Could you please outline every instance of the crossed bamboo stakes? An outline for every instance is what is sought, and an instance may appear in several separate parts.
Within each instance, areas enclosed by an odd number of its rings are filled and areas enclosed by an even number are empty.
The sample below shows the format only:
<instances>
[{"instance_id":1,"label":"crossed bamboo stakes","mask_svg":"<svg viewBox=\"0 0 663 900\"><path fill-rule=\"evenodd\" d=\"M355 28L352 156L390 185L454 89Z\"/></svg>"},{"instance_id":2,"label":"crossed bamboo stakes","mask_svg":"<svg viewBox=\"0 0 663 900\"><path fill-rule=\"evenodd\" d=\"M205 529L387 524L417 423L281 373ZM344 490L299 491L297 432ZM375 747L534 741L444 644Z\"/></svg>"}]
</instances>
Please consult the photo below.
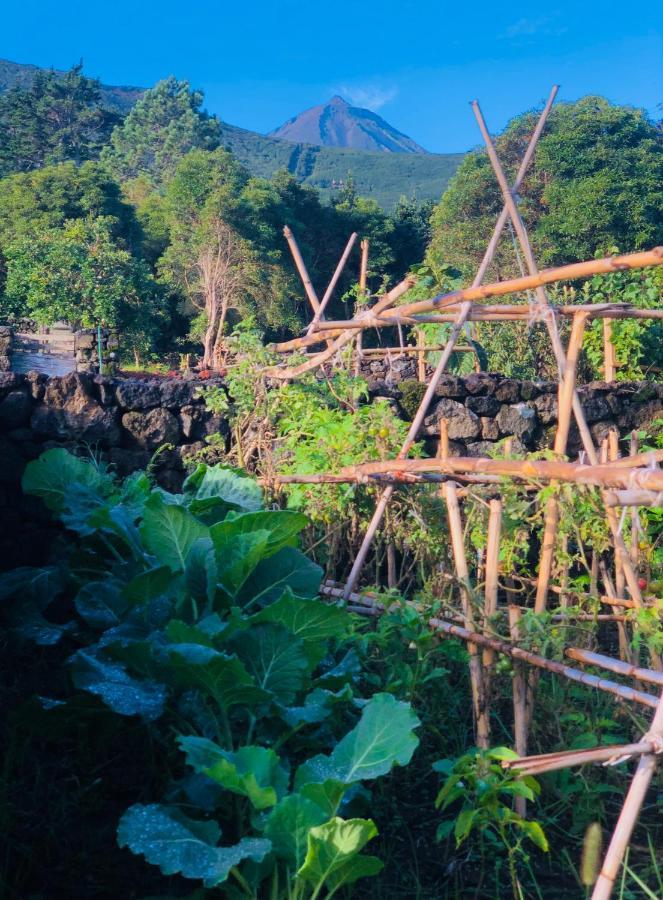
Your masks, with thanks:
<instances>
[{"instance_id":1,"label":"crossed bamboo stakes","mask_svg":"<svg viewBox=\"0 0 663 900\"><path fill-rule=\"evenodd\" d=\"M498 495L490 498L485 569L483 634L476 629L469 569L464 551L462 522L457 483L497 485L505 478L536 484L568 483L598 486L615 551L615 583L602 565L606 593L600 600L618 612L600 618L617 622L622 660L567 647L568 658L663 688L663 666L656 653L651 653L651 669L640 667L630 659L622 609L640 609L645 605L638 583L636 564L622 537L618 509L630 507L635 524L638 506L663 506L663 452L638 454L633 443L631 456L619 459L616 439L597 453L576 389L576 373L585 327L594 318L604 319L604 334L609 337L611 320L627 318L663 319L663 309L637 309L626 304L552 306L545 285L606 273L663 264L663 248L538 270L516 199L558 91L554 85L534 129L512 185L508 183L477 100L472 106L504 203L471 287L395 307L396 302L415 284L410 276L349 321L326 321L324 313L358 235L352 234L324 295L319 301L291 230L284 231L313 310L313 318L304 336L273 346L277 352L304 350L326 344L298 366L273 366L263 373L276 379L294 379L333 361L344 347L360 339L364 330L432 322L452 324L449 337L396 459L348 467L337 473L276 476L275 484L352 482L376 484L382 488L377 505L345 585L325 584L322 593L345 602L353 610L374 616L384 610L378 599L354 591L364 564L393 493L398 485L428 482L439 483L447 508L455 570L461 598L460 624L432 618L428 623L438 634L458 637L468 644L477 745L487 747L490 739L488 707L491 673L496 653L514 658L514 733L518 759L506 764L523 772L539 772L590 762L609 763L635 757L640 758L592 896L594 900L605 900L610 896L646 792L663 749L663 698L534 654L518 647L521 607L509 605L510 643L488 633L487 623L497 610L502 501ZM407 459L463 329L472 321L545 323L559 372L558 420L553 449L556 460L546 461L450 457L443 423L437 459ZM650 728L640 741L629 745L527 757L527 732L532 710L533 678L525 673L524 665L547 670L655 710ZM551 582L560 506L554 492L546 503L534 612L546 611L549 594L566 594ZM498 283L482 284L504 228L509 220L528 272L520 277ZM565 462L570 426L575 418L587 462ZM531 291L528 305L486 305L483 300ZM558 330L559 317L571 318L570 337L565 351ZM363 240L360 288L365 296L368 243ZM606 340L606 376L614 371L611 345Z\"/></svg>"}]
</instances>

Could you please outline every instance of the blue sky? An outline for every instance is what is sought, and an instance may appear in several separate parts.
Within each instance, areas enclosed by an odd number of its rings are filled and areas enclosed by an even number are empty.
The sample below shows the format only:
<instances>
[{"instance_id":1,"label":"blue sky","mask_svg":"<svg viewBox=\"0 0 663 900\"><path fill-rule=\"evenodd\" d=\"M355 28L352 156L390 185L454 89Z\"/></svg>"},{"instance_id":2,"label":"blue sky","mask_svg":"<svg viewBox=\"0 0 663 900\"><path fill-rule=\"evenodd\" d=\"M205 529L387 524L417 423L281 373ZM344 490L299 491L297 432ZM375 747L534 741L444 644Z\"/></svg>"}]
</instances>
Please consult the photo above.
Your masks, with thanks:
<instances>
[{"instance_id":1,"label":"blue sky","mask_svg":"<svg viewBox=\"0 0 663 900\"><path fill-rule=\"evenodd\" d=\"M265 133L298 112L339 93L357 105L369 106L433 153L466 150L480 141L468 101L478 96L491 130L499 131L512 116L542 101L555 81L561 85L560 99L571 100L588 93L603 94L614 102L643 106L659 119L663 114L663 20L659 2L633 4L571 0L550 4L530 3L526 8L502 3L395 0L336 0L332 3L266 0L174 2L170 0L117 0L113 3L33 0L28 3L6 0L0 34L0 57L64 69L83 57L86 72L108 83L148 86L171 73L205 90L205 106L228 122Z\"/></svg>"}]
</instances>

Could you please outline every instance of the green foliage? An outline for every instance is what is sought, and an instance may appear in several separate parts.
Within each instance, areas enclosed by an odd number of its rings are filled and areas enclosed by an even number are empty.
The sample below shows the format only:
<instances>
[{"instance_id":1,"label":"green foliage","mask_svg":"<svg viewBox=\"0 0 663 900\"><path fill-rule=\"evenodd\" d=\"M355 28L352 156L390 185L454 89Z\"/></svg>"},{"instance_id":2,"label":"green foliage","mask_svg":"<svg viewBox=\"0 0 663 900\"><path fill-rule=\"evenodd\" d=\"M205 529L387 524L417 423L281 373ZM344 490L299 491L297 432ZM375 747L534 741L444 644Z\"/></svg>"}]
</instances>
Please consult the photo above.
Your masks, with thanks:
<instances>
[{"instance_id":1,"label":"green foliage","mask_svg":"<svg viewBox=\"0 0 663 900\"><path fill-rule=\"evenodd\" d=\"M537 257L542 264L562 264L609 252L615 245L631 251L661 243L660 207L663 178L663 145L659 131L640 109L613 105L599 97L586 97L576 102L559 104L552 111L520 193L523 199L521 207ZM466 279L472 278L503 202L485 151L478 150L466 156L433 215L433 237L427 256L432 266L441 261L459 267ZM513 177L534 125L536 113L530 112L515 118L495 142L508 177ZM487 277L492 281L519 274L510 231L505 232Z\"/></svg>"},{"instance_id":2,"label":"green foliage","mask_svg":"<svg viewBox=\"0 0 663 900\"><path fill-rule=\"evenodd\" d=\"M663 367L663 326L659 320L625 319L611 322L611 340L614 348L617 367L615 380L626 381L642 380L646 377L660 377L660 371ZM627 303L641 309L659 308L663 297L663 273L658 268L596 276L582 284L582 288L573 293L573 299L583 303ZM593 377L597 379L603 379L604 341L603 320L597 319L592 322L587 330L583 343L583 350L590 363Z\"/></svg>"},{"instance_id":3,"label":"green foliage","mask_svg":"<svg viewBox=\"0 0 663 900\"><path fill-rule=\"evenodd\" d=\"M54 596L63 588L74 591L79 648L68 661L73 686L96 697L117 715L142 718L166 753L176 727L179 747L194 774L176 778L162 804L137 802L124 813L118 826L118 842L170 875L176 873L212 888L231 879L254 898L267 889L275 900L315 898L381 870L381 862L360 852L377 831L373 821L342 816L354 785L376 779L409 762L418 744L414 731L420 723L408 705L385 693L366 700L356 694L356 668L340 666L353 624L347 612L315 600L322 572L294 546L306 519L296 512L256 509L258 494L247 477L227 469L197 467L178 496L153 487L144 474L119 483L105 470L55 449L26 466L23 489L42 499L76 536L62 560L57 591L52 570L19 570L0 579L0 595L9 598L8 608L20 607L31 594L48 596L38 609L46 625Z\"/></svg>"},{"instance_id":4,"label":"green foliage","mask_svg":"<svg viewBox=\"0 0 663 900\"><path fill-rule=\"evenodd\" d=\"M518 777L518 773L503 769L499 764L500 760L518 758L509 748L496 748L492 750L469 753L456 760L443 759L433 764L433 768L444 776L445 780L436 800L436 807L444 811L453 811L453 816L442 821L437 830L438 841L445 840L453 834L457 847L473 836L491 853L506 851L514 897L518 900L525 900L517 873L518 861L527 861L527 855L522 846L525 839L546 853L549 849L548 841L539 822L530 818L525 819L512 809L513 799L519 796L533 803L540 792L539 783L530 776Z\"/></svg>"},{"instance_id":5,"label":"green foliage","mask_svg":"<svg viewBox=\"0 0 663 900\"><path fill-rule=\"evenodd\" d=\"M190 150L198 148L212 150L220 145L219 122L200 110L203 99L202 92L191 90L187 81L177 81L172 75L144 93L123 122L115 128L102 154L102 160L119 181L146 175L155 183L161 183L173 173L178 162Z\"/></svg>"},{"instance_id":6,"label":"green foliage","mask_svg":"<svg viewBox=\"0 0 663 900\"><path fill-rule=\"evenodd\" d=\"M24 87L17 85L0 97L0 177L15 172L26 172L45 166L70 160L78 164L96 157L119 119L118 115L102 107L99 81L82 76L82 67L79 63L63 74L48 70L38 71L29 86Z\"/></svg>"},{"instance_id":7,"label":"green foliage","mask_svg":"<svg viewBox=\"0 0 663 900\"><path fill-rule=\"evenodd\" d=\"M95 219L68 220L59 228L46 230L40 234L17 239L4 248L7 269L5 291L7 306L15 316L34 319L38 324L47 325L60 320L85 327L101 324L121 328L130 338L149 344L163 319L164 311L159 291L144 264L118 245L112 235L113 220L99 216Z\"/></svg>"}]
</instances>

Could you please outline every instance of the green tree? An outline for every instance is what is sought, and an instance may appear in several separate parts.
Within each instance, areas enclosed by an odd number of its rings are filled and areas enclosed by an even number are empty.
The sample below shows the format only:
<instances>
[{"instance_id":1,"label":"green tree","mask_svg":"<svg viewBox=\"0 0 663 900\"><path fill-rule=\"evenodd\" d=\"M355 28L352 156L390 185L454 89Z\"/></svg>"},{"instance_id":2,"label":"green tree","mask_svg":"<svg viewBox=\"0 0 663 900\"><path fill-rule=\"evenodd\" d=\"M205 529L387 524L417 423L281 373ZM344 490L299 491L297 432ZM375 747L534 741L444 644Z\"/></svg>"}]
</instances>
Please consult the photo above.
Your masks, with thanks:
<instances>
[{"instance_id":1,"label":"green tree","mask_svg":"<svg viewBox=\"0 0 663 900\"><path fill-rule=\"evenodd\" d=\"M117 244L112 235L113 220L106 217L66 220L61 227L45 229L36 235L18 238L4 248L7 269L5 291L6 306L16 316L29 318L44 326L59 320L85 327L104 325L120 328L132 346L146 348L156 335L164 315L158 287L150 275L146 265Z\"/></svg>"},{"instance_id":2,"label":"green tree","mask_svg":"<svg viewBox=\"0 0 663 900\"><path fill-rule=\"evenodd\" d=\"M129 249L139 250L143 236L133 206L123 199L120 187L97 162L88 162L78 167L72 161L58 165L48 166L33 172L16 174L0 180L0 247L18 238L61 226L65 220L103 216L111 227L113 237Z\"/></svg>"},{"instance_id":3,"label":"green tree","mask_svg":"<svg viewBox=\"0 0 663 900\"><path fill-rule=\"evenodd\" d=\"M402 279L412 267L423 260L432 234L432 229L430 221L434 206L433 202L429 200L421 202L401 197L392 214L393 230L390 241L394 253L393 274L396 279Z\"/></svg>"},{"instance_id":4,"label":"green tree","mask_svg":"<svg viewBox=\"0 0 663 900\"><path fill-rule=\"evenodd\" d=\"M180 159L191 149L215 149L220 144L220 129L218 120L201 110L203 93L191 90L188 82L176 80L173 76L159 82L142 96L122 123L114 129L108 146L104 148L102 158L111 173L120 180L146 175L155 183L162 183L173 173Z\"/></svg>"},{"instance_id":5,"label":"green tree","mask_svg":"<svg viewBox=\"0 0 663 900\"><path fill-rule=\"evenodd\" d=\"M96 157L119 119L118 114L103 108L100 103L100 86L97 80L88 78L82 74L82 65L76 65L63 75L52 70L37 72L31 85L26 89L15 87L0 98L0 176L15 172L27 172L49 164L70 160L78 164Z\"/></svg>"},{"instance_id":6,"label":"green tree","mask_svg":"<svg viewBox=\"0 0 663 900\"><path fill-rule=\"evenodd\" d=\"M521 209L539 263L546 265L561 264L607 252L615 245L626 251L652 246L663 241L663 221L660 212L663 201L663 137L641 109L612 105L601 97L586 97L576 102L557 105L553 110L521 190ZM458 267L468 280L475 272L503 202L486 153L478 149L466 156L433 214L433 235L426 259L434 271L445 263ZM535 124L536 112L529 112L514 119L496 139L497 150L509 178L513 178ZM504 278L520 273L509 228L505 230L488 278Z\"/></svg>"}]
</instances>

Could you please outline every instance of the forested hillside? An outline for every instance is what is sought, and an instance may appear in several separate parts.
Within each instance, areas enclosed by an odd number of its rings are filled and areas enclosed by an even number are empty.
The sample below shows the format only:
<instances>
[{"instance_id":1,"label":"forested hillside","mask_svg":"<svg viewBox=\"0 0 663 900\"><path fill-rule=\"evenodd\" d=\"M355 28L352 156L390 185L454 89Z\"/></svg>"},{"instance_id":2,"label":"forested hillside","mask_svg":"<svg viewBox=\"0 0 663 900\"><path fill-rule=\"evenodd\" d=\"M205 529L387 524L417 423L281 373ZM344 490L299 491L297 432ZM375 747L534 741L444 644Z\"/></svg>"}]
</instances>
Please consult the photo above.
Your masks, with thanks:
<instances>
[{"instance_id":1,"label":"forested hillside","mask_svg":"<svg viewBox=\"0 0 663 900\"><path fill-rule=\"evenodd\" d=\"M421 154L397 154L395 159L391 154L284 141L269 137L217 120L222 136L222 144L232 151L252 175L269 178L281 169L286 169L300 181L318 189L325 200L329 200L336 189L331 186L352 179L359 194L375 200L385 211L392 212L402 196L420 201L438 200L463 157L463 153L451 154ZM99 85L99 100L102 107L112 112L126 115L145 92L143 88ZM37 76L43 77L45 70L0 59L0 96L12 88L29 89ZM60 79L67 73L58 72Z\"/></svg>"}]
</instances>

